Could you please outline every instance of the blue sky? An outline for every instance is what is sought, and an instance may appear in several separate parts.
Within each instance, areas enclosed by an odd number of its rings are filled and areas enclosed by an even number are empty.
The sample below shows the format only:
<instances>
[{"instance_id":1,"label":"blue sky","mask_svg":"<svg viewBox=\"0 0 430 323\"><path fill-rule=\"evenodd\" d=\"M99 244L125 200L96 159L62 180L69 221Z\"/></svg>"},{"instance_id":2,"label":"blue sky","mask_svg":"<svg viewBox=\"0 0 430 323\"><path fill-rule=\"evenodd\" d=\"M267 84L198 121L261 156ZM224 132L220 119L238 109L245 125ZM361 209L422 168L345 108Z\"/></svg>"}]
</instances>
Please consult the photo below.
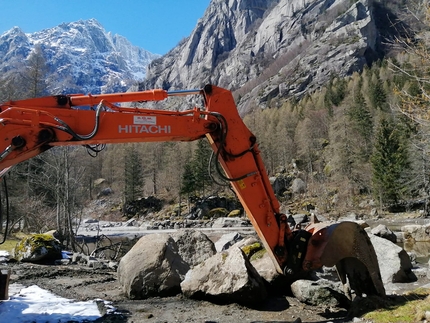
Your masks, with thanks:
<instances>
[{"instance_id":1,"label":"blue sky","mask_svg":"<svg viewBox=\"0 0 430 323\"><path fill-rule=\"evenodd\" d=\"M124 36L134 45L141 47L153 53L164 54L177 45L181 39L190 35L196 24L198 19L202 17L211 0L86 0L0 0L0 35L15 26L19 27L26 33L31 33L56 26L64 22L70 22L94 18L98 20L107 32Z\"/></svg>"}]
</instances>

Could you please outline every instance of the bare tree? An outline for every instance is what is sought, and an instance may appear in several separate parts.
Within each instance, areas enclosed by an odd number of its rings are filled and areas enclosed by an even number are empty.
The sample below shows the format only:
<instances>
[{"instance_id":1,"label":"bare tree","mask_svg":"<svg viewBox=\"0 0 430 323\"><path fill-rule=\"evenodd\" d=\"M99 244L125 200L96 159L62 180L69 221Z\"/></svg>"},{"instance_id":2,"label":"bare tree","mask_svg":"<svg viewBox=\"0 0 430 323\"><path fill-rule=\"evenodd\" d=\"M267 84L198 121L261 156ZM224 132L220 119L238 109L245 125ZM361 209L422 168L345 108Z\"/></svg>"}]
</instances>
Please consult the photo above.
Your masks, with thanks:
<instances>
[{"instance_id":1,"label":"bare tree","mask_svg":"<svg viewBox=\"0 0 430 323\"><path fill-rule=\"evenodd\" d=\"M27 60L27 64L25 69L22 74L24 86L27 90L27 96L32 98L39 97L46 94L47 84L47 78L48 70L45 58L44 58L42 49L41 49L40 45L35 45L34 50L30 54Z\"/></svg>"},{"instance_id":2,"label":"bare tree","mask_svg":"<svg viewBox=\"0 0 430 323\"><path fill-rule=\"evenodd\" d=\"M39 167L37 172L28 173L27 176L32 183L33 194L38 194L37 196L48 206L55 210L56 228L62 242L74 249L74 238L76 226L79 221L81 208L85 199L83 183L84 169L80 164L76 152L78 148L74 147L60 147L58 148L53 148L35 158L40 162L41 167Z\"/></svg>"}]
</instances>

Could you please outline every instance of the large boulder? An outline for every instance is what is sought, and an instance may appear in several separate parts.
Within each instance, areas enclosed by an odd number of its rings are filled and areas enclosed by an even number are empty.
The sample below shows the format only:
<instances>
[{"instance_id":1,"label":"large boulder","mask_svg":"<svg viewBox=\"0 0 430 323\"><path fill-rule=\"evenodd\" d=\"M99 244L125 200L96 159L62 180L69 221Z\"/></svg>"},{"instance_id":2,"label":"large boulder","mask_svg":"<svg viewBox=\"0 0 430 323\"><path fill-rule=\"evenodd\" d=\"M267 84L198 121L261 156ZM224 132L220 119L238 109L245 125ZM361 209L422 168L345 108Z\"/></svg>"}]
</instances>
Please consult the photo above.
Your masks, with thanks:
<instances>
[{"instance_id":1,"label":"large boulder","mask_svg":"<svg viewBox=\"0 0 430 323\"><path fill-rule=\"evenodd\" d=\"M215 245L206 235L199 231L191 230L181 230L171 236L175 241L177 245L179 254L186 263L192 267L196 266L212 256L216 253Z\"/></svg>"},{"instance_id":2,"label":"large boulder","mask_svg":"<svg viewBox=\"0 0 430 323\"><path fill-rule=\"evenodd\" d=\"M229 247L234 247L241 248L245 253L248 257L248 260L252 254L256 251L257 251L264 248L260 240L256 234L244 235L243 236L239 233L236 234L239 234L240 239L237 239L237 243L236 241L232 246ZM258 245L257 248L251 248L256 245Z\"/></svg>"},{"instance_id":3,"label":"large boulder","mask_svg":"<svg viewBox=\"0 0 430 323\"><path fill-rule=\"evenodd\" d=\"M373 228L370 232L374 235L384 238L394 243L398 242L397 241L397 237L396 234L387 227L387 226L383 224L379 224L379 225Z\"/></svg>"},{"instance_id":4,"label":"large boulder","mask_svg":"<svg viewBox=\"0 0 430 323\"><path fill-rule=\"evenodd\" d=\"M342 306L347 305L348 301L347 297L343 294L342 284L339 282L334 282L323 279L317 281L305 280L297 280L291 284L291 290L294 296L300 301L307 304L315 306L334 306Z\"/></svg>"},{"instance_id":5,"label":"large boulder","mask_svg":"<svg viewBox=\"0 0 430 323\"><path fill-rule=\"evenodd\" d=\"M119 281L126 296L132 299L143 299L154 296L170 296L180 293L180 284L189 268L189 266L178 253L178 248L173 238L166 234L152 234L143 236L120 261L117 272Z\"/></svg>"},{"instance_id":6,"label":"large boulder","mask_svg":"<svg viewBox=\"0 0 430 323\"><path fill-rule=\"evenodd\" d=\"M280 274L277 270L275 264L264 247L260 239L255 235L249 235L240 240L229 248L240 248L245 254L252 265L265 282L267 290L270 294L283 295L290 290L290 282L285 275Z\"/></svg>"},{"instance_id":7,"label":"large boulder","mask_svg":"<svg viewBox=\"0 0 430 323\"><path fill-rule=\"evenodd\" d=\"M290 282L285 275L280 274L277 270L274 263L274 262L269 255L269 253L264 249L250 257L250 261L252 265L263 279L266 283L266 287L270 294L279 295L285 295L290 289Z\"/></svg>"},{"instance_id":8,"label":"large boulder","mask_svg":"<svg viewBox=\"0 0 430 323\"><path fill-rule=\"evenodd\" d=\"M416 277L412 270L412 264L409 256L405 250L394 243L384 238L379 237L372 234L369 234L370 239L375 250L377 256L381 274L382 281L384 284L408 282L416 281Z\"/></svg>"},{"instance_id":9,"label":"large boulder","mask_svg":"<svg viewBox=\"0 0 430 323\"><path fill-rule=\"evenodd\" d=\"M181 288L184 295L191 298L208 300L218 303L237 303L245 305L257 304L262 301L267 297L267 293L263 279L259 275L250 263L241 249L237 248L230 248L229 250L218 253L201 264L190 270L181 284Z\"/></svg>"},{"instance_id":10,"label":"large boulder","mask_svg":"<svg viewBox=\"0 0 430 323\"><path fill-rule=\"evenodd\" d=\"M215 247L217 252L220 252L226 250L239 241L243 239L243 235L237 232L231 232L221 236L215 243Z\"/></svg>"},{"instance_id":11,"label":"large boulder","mask_svg":"<svg viewBox=\"0 0 430 323\"><path fill-rule=\"evenodd\" d=\"M306 184L301 178L297 178L293 180L291 188L293 193L296 194L302 194L306 192Z\"/></svg>"},{"instance_id":12,"label":"large boulder","mask_svg":"<svg viewBox=\"0 0 430 323\"><path fill-rule=\"evenodd\" d=\"M269 178L272 188L274 192L277 196L282 196L288 189L293 178L292 176L284 173L280 174L277 174L277 175Z\"/></svg>"},{"instance_id":13,"label":"large boulder","mask_svg":"<svg viewBox=\"0 0 430 323\"><path fill-rule=\"evenodd\" d=\"M35 262L37 263L49 261L53 261L62 258L62 248L61 243L50 234L34 234L29 236L22 239L16 246L13 251L13 258L19 261L26 262Z\"/></svg>"}]
</instances>

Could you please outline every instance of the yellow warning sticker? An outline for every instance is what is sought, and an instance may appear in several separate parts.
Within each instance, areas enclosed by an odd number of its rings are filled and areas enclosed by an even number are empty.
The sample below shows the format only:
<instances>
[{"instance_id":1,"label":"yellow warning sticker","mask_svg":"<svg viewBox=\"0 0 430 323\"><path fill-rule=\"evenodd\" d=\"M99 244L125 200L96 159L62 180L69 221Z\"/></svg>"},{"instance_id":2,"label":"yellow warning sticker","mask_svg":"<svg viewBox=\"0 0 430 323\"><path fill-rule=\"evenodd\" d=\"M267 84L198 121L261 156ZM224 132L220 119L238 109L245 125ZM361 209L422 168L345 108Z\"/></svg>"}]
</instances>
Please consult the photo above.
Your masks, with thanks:
<instances>
[{"instance_id":1,"label":"yellow warning sticker","mask_svg":"<svg viewBox=\"0 0 430 323\"><path fill-rule=\"evenodd\" d=\"M245 189L246 187L246 186L243 180L239 180L238 183L238 184L241 189Z\"/></svg>"}]
</instances>

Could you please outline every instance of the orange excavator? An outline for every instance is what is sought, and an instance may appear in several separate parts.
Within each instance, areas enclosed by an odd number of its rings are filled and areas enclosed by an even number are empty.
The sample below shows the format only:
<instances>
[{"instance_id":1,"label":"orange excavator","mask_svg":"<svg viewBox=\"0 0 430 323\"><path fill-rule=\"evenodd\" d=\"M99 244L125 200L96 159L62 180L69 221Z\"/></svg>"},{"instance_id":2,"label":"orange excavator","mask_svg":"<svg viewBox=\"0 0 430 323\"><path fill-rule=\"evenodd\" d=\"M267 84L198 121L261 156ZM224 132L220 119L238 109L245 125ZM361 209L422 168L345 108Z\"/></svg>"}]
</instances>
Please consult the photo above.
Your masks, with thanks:
<instances>
[{"instance_id":1,"label":"orange excavator","mask_svg":"<svg viewBox=\"0 0 430 323\"><path fill-rule=\"evenodd\" d=\"M385 295L376 254L366 232L355 222L326 223L315 220L303 228L290 228L286 215L281 213L279 203L273 191L261 157L256 138L242 121L230 91L210 84L201 89L168 92L160 89L147 91L94 95L61 95L9 102L0 105L0 176L4 175L10 167L35 156L54 146L83 145L95 150L96 145L136 142L177 141L191 141L206 137L209 141L219 165L219 173L230 183L267 251L270 255L278 272L287 276L293 281L323 266L336 266L340 278L345 288L346 295L350 297L352 292L358 295ZM204 107L181 111L172 111L125 107L116 104L122 102L163 101L174 96L184 96L199 95L203 98Z\"/></svg>"}]
</instances>

